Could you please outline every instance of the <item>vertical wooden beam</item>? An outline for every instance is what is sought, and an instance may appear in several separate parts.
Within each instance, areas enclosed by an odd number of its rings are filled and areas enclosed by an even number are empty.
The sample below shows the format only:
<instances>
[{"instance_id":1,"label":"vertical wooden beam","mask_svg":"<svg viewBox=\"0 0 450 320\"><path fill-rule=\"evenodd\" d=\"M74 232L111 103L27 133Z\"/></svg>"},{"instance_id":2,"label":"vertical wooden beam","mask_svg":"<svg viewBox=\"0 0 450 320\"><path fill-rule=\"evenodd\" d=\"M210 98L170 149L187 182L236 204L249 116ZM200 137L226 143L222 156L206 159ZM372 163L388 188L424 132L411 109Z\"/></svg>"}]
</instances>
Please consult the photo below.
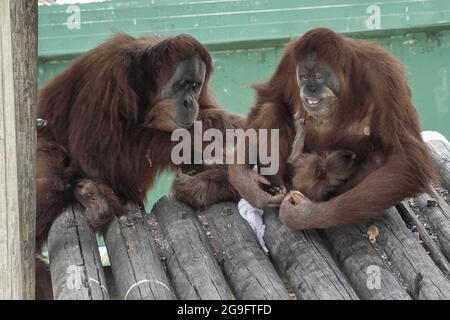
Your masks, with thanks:
<instances>
[{"instance_id":1,"label":"vertical wooden beam","mask_svg":"<svg viewBox=\"0 0 450 320\"><path fill-rule=\"evenodd\" d=\"M37 1L27 0L0 0L0 7L0 299L33 299L35 286L34 273L35 239L35 182L36 131L35 129L37 88L36 84L37 58L36 40L37 34Z\"/></svg>"}]
</instances>

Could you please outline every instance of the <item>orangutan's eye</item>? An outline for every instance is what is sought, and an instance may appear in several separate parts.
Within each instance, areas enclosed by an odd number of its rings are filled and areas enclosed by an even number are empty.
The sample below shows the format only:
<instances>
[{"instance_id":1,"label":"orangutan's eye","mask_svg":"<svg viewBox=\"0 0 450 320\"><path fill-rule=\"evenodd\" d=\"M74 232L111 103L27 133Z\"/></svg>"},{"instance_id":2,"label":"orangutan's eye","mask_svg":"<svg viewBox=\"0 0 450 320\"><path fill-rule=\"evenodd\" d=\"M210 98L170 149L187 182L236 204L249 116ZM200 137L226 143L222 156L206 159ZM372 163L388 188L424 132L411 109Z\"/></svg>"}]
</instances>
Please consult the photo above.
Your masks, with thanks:
<instances>
[{"instance_id":1,"label":"orangutan's eye","mask_svg":"<svg viewBox=\"0 0 450 320\"><path fill-rule=\"evenodd\" d=\"M195 80L192 84L192 88L195 90L198 90L196 89L200 88L201 84L200 82L195 82Z\"/></svg>"}]
</instances>

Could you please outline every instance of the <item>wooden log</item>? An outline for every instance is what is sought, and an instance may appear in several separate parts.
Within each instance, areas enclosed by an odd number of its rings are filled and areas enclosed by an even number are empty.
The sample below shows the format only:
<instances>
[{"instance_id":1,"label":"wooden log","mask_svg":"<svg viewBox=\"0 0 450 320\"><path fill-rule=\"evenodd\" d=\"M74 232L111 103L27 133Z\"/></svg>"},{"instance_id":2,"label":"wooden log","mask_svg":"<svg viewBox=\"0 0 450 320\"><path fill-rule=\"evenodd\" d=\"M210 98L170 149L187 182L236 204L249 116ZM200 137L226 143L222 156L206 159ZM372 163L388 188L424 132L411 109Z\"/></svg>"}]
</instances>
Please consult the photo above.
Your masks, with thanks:
<instances>
[{"instance_id":1,"label":"wooden log","mask_svg":"<svg viewBox=\"0 0 450 320\"><path fill-rule=\"evenodd\" d=\"M385 211L384 216L368 223L374 225L378 228L379 232L377 240L392 262L398 269L405 280L408 287L408 293L415 299L450 299L450 282L443 274L428 255L414 235L406 226L404 222L395 208L390 208Z\"/></svg>"},{"instance_id":2,"label":"wooden log","mask_svg":"<svg viewBox=\"0 0 450 320\"><path fill-rule=\"evenodd\" d=\"M448 261L445 256L430 235L425 227L416 215L413 209L412 209L407 201L404 201L398 205L397 204L397 209L402 216L404 220L413 225L415 225L423 244L430 253L430 255L435 262L445 273L450 275L450 265ZM442 232L437 232L438 242L440 237L447 246L449 238L446 239L441 236L443 236ZM418 195L419 201L424 201L421 195ZM450 221L443 221L444 223L448 223L447 227L450 227ZM428 203L430 202L429 197L426 197ZM446 230L441 228L440 231L448 231L448 229ZM447 225L439 225L444 227ZM433 227L434 224L430 222Z\"/></svg>"},{"instance_id":3,"label":"wooden log","mask_svg":"<svg viewBox=\"0 0 450 320\"><path fill-rule=\"evenodd\" d=\"M80 205L74 204L66 207L53 223L48 236L48 248L50 264L50 269L54 298L60 300L104 300L109 299L109 296L97 244L95 233L90 226Z\"/></svg>"},{"instance_id":4,"label":"wooden log","mask_svg":"<svg viewBox=\"0 0 450 320\"><path fill-rule=\"evenodd\" d=\"M270 253L280 270L286 274L298 298L307 300L328 299L340 300L359 299L347 280L333 260L319 236L316 230L298 231L292 231L281 223L275 210L266 210L264 214L264 220L266 225L266 229L264 238Z\"/></svg>"},{"instance_id":5,"label":"wooden log","mask_svg":"<svg viewBox=\"0 0 450 320\"><path fill-rule=\"evenodd\" d=\"M219 257L223 262L224 271L235 295L237 299L269 300L276 299L289 299L289 295L283 283L269 259L261 247L253 231L246 221L240 216L236 204L228 202L213 205L207 209L202 213L207 219L219 253Z\"/></svg>"},{"instance_id":6,"label":"wooden log","mask_svg":"<svg viewBox=\"0 0 450 320\"><path fill-rule=\"evenodd\" d=\"M164 247L168 272L178 298L190 300L229 300L234 298L232 293L213 254L213 252L198 220L196 219L194 211L188 206L172 198L163 197L153 207L152 212L156 217L164 237Z\"/></svg>"},{"instance_id":7,"label":"wooden log","mask_svg":"<svg viewBox=\"0 0 450 320\"><path fill-rule=\"evenodd\" d=\"M450 145L442 141L438 140L432 140L427 142L429 148L433 159L440 175L440 179L443 185L446 189L450 191Z\"/></svg>"},{"instance_id":8,"label":"wooden log","mask_svg":"<svg viewBox=\"0 0 450 320\"><path fill-rule=\"evenodd\" d=\"M350 282L360 298L367 300L410 300L411 298L392 272L363 234L359 228L353 225L336 227L324 230L324 234L339 265L347 276Z\"/></svg>"},{"instance_id":9,"label":"wooden log","mask_svg":"<svg viewBox=\"0 0 450 320\"><path fill-rule=\"evenodd\" d=\"M128 215L112 221L104 234L105 243L107 248L116 287L120 298L126 300L169 300L174 298L166 274L159 258L154 240L150 232L148 225L145 221L139 206L134 204L127 204Z\"/></svg>"},{"instance_id":10,"label":"wooden log","mask_svg":"<svg viewBox=\"0 0 450 320\"><path fill-rule=\"evenodd\" d=\"M427 194L421 194L415 198L415 203L419 208L426 216L429 222L433 228L436 234L437 238L439 242L441 251L448 261L450 261L450 206L437 194L433 195L433 197Z\"/></svg>"},{"instance_id":11,"label":"wooden log","mask_svg":"<svg viewBox=\"0 0 450 320\"><path fill-rule=\"evenodd\" d=\"M0 299L34 299L35 293L35 196L36 127L37 71L37 2L28 0L1 0L0 5Z\"/></svg>"}]
</instances>

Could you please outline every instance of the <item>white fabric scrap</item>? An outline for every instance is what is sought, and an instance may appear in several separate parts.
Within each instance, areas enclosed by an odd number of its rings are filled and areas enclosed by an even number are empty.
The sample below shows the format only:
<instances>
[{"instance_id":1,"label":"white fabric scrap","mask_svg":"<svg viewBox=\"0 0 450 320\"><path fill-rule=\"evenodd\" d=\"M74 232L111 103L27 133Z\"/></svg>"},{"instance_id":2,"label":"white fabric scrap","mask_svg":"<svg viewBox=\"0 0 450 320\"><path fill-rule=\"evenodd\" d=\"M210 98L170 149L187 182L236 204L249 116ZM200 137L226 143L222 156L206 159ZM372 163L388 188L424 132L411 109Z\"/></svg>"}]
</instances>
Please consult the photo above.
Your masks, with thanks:
<instances>
[{"instance_id":1,"label":"white fabric scrap","mask_svg":"<svg viewBox=\"0 0 450 320\"><path fill-rule=\"evenodd\" d=\"M422 137L426 142L430 141L435 140L443 141L445 143L450 144L446 137L441 134L441 133L434 131L422 131Z\"/></svg>"},{"instance_id":2,"label":"white fabric scrap","mask_svg":"<svg viewBox=\"0 0 450 320\"><path fill-rule=\"evenodd\" d=\"M249 224L253 230L261 246L267 254L268 250L265 244L264 239L265 229L266 227L263 221L263 216L264 210L260 209L254 207L246 200L242 198L238 204L238 209L240 214Z\"/></svg>"}]
</instances>

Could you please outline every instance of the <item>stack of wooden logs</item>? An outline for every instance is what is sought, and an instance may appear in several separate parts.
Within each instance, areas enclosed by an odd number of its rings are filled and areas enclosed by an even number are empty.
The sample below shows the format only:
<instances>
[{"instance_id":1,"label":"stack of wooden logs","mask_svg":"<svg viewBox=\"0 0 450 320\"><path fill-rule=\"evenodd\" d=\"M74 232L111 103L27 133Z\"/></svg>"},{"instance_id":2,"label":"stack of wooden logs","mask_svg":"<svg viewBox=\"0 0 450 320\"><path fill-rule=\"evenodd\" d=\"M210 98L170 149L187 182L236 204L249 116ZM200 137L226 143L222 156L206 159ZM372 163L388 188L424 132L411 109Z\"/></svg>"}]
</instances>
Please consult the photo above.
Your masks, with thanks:
<instances>
[{"instance_id":1,"label":"stack of wooden logs","mask_svg":"<svg viewBox=\"0 0 450 320\"><path fill-rule=\"evenodd\" d=\"M265 211L264 218L266 226L265 238L268 254L260 245L252 229L241 217L235 203L222 203L214 205L201 212L194 212L190 207L165 196L157 202L152 211L163 239L158 247L145 216L139 206L128 204L129 215L113 221L106 230L104 238L110 262L114 287L113 298L124 299L362 299L450 299L450 207L441 194L450 188L450 146L438 140L428 143L441 177L442 189L432 194L422 194L386 210L383 216L359 225L343 226L321 231L316 230L292 231L282 225L274 211ZM66 208L53 225L48 240L49 255L54 293L56 299L111 299L111 294L100 259L96 237L88 224L80 206L73 205ZM161 263L159 248L164 258Z\"/></svg>"}]
</instances>

